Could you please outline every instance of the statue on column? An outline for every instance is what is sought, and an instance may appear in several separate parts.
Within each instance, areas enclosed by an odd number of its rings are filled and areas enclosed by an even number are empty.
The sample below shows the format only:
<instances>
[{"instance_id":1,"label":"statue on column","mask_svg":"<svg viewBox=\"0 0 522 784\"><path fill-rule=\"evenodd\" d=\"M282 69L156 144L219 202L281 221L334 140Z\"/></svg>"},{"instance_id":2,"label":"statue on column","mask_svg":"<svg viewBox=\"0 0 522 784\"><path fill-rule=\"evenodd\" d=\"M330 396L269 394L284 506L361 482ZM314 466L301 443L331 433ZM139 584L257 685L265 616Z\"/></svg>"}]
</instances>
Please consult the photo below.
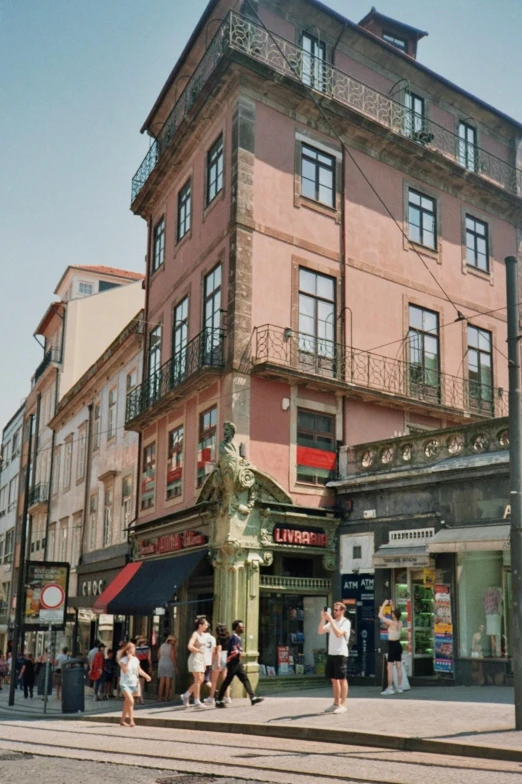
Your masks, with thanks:
<instances>
[{"instance_id":1,"label":"statue on column","mask_svg":"<svg viewBox=\"0 0 522 784\"><path fill-rule=\"evenodd\" d=\"M224 437L219 446L219 456L217 466L214 473L214 484L221 494L221 508L223 512L227 512L231 515L235 513L246 517L252 509L255 501L254 485L255 481L255 476L250 463L240 455L239 449L234 440L236 428L233 422L224 422Z\"/></svg>"}]
</instances>

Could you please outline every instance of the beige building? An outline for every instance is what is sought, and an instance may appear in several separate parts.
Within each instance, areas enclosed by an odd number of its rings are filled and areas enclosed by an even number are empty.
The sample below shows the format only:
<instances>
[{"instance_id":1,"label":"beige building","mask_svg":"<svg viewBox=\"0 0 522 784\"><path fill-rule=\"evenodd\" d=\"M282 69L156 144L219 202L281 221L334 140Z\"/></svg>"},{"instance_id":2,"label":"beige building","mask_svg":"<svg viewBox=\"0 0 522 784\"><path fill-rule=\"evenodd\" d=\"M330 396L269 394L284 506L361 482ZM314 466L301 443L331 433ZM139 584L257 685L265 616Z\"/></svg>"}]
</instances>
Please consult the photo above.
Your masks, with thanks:
<instances>
[{"instance_id":1,"label":"beige building","mask_svg":"<svg viewBox=\"0 0 522 784\"><path fill-rule=\"evenodd\" d=\"M53 468L49 505L49 524L46 555L49 560L69 562L71 567L69 586L69 615L71 621L64 633L64 642L75 651L88 651L95 635L103 638L108 647L112 646L113 635L122 634L117 618L110 616L98 618L91 611L92 604L115 574L129 560L128 529L135 516L136 475L138 459L138 435L124 429L126 394L136 386L142 374L142 344L143 324L141 311L127 325L60 401L55 415L49 424L54 434ZM32 549L36 544L37 533L33 533Z\"/></svg>"},{"instance_id":2,"label":"beige building","mask_svg":"<svg viewBox=\"0 0 522 784\"><path fill-rule=\"evenodd\" d=\"M21 462L21 476L29 461L31 470L28 512L27 557L33 560L42 560L50 555L46 550L50 522L49 491L52 480L55 437L48 423L54 416L60 400L117 337L124 326L130 322L143 306L144 296L141 273L102 266L71 266L64 272L54 292L58 299L51 302L35 330L35 337L43 342L43 357L31 380L31 389L26 401ZM15 565L19 564L19 551L21 532L21 522L24 506L24 487L20 485L18 499L18 516L15 540ZM33 426L32 448L30 458L28 450L30 422ZM15 567L12 586L15 595L17 571ZM64 461L72 456L68 453Z\"/></svg>"}]
</instances>

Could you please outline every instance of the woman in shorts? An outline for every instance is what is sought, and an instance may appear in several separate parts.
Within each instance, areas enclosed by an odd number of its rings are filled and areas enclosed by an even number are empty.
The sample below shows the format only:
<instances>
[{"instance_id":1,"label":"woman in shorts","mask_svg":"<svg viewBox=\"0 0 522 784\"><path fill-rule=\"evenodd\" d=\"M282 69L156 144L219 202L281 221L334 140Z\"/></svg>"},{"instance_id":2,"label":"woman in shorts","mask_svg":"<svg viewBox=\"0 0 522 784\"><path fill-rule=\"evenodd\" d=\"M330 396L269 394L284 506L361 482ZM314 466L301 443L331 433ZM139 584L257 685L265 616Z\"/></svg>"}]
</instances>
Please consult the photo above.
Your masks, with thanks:
<instances>
[{"instance_id":1,"label":"woman in shorts","mask_svg":"<svg viewBox=\"0 0 522 784\"><path fill-rule=\"evenodd\" d=\"M379 610L379 620L388 627L388 650L387 675L388 687L381 693L386 696L396 693L402 693L402 646L400 640L403 625L401 619L401 613L400 609L394 609L393 604L390 600L385 600ZM395 690L393 683L393 668L395 664L397 672L397 686ZM391 616L384 613L386 606L391 610Z\"/></svg>"},{"instance_id":2,"label":"woman in shorts","mask_svg":"<svg viewBox=\"0 0 522 784\"><path fill-rule=\"evenodd\" d=\"M203 709L204 707L200 699L200 691L204 678L206 668L204 652L207 642L207 632L209 625L207 619L202 617L195 621L195 629L190 639L187 647L190 652L188 663L188 669L193 675L194 680L192 685L182 696L184 706L188 709L191 693L194 698L194 707L197 709Z\"/></svg>"},{"instance_id":3,"label":"woman in shorts","mask_svg":"<svg viewBox=\"0 0 522 784\"><path fill-rule=\"evenodd\" d=\"M119 659L120 671L120 689L124 697L124 702L120 724L127 727L135 727L133 711L134 707L134 696L139 694L139 677L143 677L148 683L152 678L140 668L139 661L135 655L136 649L134 643L128 643L123 650L123 656ZM125 721L128 717L128 723Z\"/></svg>"}]
</instances>

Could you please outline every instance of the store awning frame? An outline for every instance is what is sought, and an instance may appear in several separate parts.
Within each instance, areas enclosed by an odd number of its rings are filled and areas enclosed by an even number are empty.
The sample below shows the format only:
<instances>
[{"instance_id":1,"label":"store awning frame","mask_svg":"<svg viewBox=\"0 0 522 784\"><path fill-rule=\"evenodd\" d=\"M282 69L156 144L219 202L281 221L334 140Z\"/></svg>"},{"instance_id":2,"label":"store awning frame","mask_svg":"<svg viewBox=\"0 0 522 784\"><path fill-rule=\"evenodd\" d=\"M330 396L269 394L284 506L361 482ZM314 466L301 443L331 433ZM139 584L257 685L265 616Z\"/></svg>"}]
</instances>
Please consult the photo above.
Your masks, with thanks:
<instances>
[{"instance_id":1,"label":"store awning frame","mask_svg":"<svg viewBox=\"0 0 522 784\"><path fill-rule=\"evenodd\" d=\"M93 604L92 611L97 614L135 615L148 616L152 615L157 607L166 607L174 594L190 576L208 552L207 548L167 558L144 560L127 564Z\"/></svg>"},{"instance_id":2,"label":"store awning frame","mask_svg":"<svg viewBox=\"0 0 522 784\"><path fill-rule=\"evenodd\" d=\"M456 553L463 552L508 550L510 546L510 524L485 525L472 525L449 528L445 528L436 533L429 541L427 547L429 553Z\"/></svg>"},{"instance_id":3,"label":"store awning frame","mask_svg":"<svg viewBox=\"0 0 522 784\"><path fill-rule=\"evenodd\" d=\"M422 545L416 544L410 544L402 546L393 545L383 545L373 554L373 566L377 569L402 568L420 568L432 566L432 560L426 549L424 542Z\"/></svg>"}]
</instances>

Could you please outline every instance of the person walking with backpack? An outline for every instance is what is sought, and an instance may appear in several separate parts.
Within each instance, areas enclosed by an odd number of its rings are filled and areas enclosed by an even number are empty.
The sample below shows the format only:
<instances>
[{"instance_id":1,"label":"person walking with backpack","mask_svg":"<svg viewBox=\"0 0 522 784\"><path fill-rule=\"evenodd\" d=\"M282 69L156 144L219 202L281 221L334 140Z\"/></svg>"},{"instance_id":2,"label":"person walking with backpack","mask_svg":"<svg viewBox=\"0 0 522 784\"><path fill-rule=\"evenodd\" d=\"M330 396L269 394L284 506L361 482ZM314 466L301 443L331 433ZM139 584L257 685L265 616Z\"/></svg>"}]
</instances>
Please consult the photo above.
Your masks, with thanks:
<instances>
[{"instance_id":1,"label":"person walking with backpack","mask_svg":"<svg viewBox=\"0 0 522 784\"><path fill-rule=\"evenodd\" d=\"M318 628L318 634L329 634L326 670L326 675L331 681L333 693L333 704L324 711L336 714L346 713L347 709L345 704L348 694L347 667L348 663L351 623L345 616L345 605L341 602L336 602L333 606L333 617L326 608L321 614L321 618Z\"/></svg>"},{"instance_id":2,"label":"person walking with backpack","mask_svg":"<svg viewBox=\"0 0 522 784\"><path fill-rule=\"evenodd\" d=\"M229 638L226 663L227 667L227 674L220 688L215 704L217 708L225 708L224 696L233 679L236 675L245 688L253 706L263 701L264 698L255 696L248 677L241 661L243 650L240 635L244 633L245 629L243 622L240 620L235 620L232 625L233 633Z\"/></svg>"}]
</instances>

